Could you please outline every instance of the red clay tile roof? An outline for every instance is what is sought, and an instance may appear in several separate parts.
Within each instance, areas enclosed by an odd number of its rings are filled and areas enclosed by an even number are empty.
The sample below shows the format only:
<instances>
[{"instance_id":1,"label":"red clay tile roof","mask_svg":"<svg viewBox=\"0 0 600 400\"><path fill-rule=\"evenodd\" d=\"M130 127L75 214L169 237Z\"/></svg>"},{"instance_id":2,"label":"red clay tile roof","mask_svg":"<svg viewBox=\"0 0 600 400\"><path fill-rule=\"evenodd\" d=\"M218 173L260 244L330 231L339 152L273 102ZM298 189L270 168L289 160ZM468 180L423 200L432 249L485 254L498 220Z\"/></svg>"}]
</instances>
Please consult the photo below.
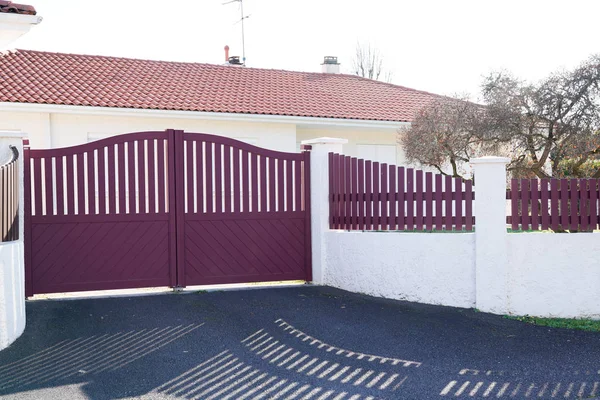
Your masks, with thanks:
<instances>
[{"instance_id":1,"label":"red clay tile roof","mask_svg":"<svg viewBox=\"0 0 600 400\"><path fill-rule=\"evenodd\" d=\"M438 96L430 93L350 75L298 72L193 63L168 62L19 50L0 54L0 102L30 103L147 109L259 114L388 121L411 121L418 110Z\"/></svg>"},{"instance_id":2,"label":"red clay tile roof","mask_svg":"<svg viewBox=\"0 0 600 400\"><path fill-rule=\"evenodd\" d=\"M37 13L34 7L29 5L17 4L4 0L0 0L0 13L11 13L31 15L36 15Z\"/></svg>"}]
</instances>

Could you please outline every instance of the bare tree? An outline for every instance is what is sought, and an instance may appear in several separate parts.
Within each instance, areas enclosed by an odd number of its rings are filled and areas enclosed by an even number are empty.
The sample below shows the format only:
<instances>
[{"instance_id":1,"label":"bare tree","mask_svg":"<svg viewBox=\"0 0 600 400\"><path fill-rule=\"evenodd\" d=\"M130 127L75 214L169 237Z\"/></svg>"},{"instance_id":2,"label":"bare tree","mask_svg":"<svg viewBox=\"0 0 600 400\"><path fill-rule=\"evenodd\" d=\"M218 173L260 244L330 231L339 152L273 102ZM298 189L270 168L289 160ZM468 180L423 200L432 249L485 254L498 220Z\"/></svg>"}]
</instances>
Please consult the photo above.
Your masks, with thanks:
<instances>
[{"instance_id":1,"label":"bare tree","mask_svg":"<svg viewBox=\"0 0 600 400\"><path fill-rule=\"evenodd\" d=\"M484 154L501 154L510 156L512 160L508 167L516 177L577 177L592 176L600 179L600 56L596 55L571 71L561 71L536 84L525 83L506 72L494 73L485 78L482 87L485 106L478 106L460 99L435 101L416 117L411 127L400 134L400 140L410 160L436 168L442 172L456 176L460 174L454 163L466 163L472 157Z\"/></svg>"},{"instance_id":2,"label":"bare tree","mask_svg":"<svg viewBox=\"0 0 600 400\"><path fill-rule=\"evenodd\" d=\"M379 49L373 46L369 43L362 43L358 42L356 46L355 53L352 66L354 74L363 77L376 80L382 80L389 83L392 79L392 72L384 69L383 66L384 59Z\"/></svg>"}]
</instances>

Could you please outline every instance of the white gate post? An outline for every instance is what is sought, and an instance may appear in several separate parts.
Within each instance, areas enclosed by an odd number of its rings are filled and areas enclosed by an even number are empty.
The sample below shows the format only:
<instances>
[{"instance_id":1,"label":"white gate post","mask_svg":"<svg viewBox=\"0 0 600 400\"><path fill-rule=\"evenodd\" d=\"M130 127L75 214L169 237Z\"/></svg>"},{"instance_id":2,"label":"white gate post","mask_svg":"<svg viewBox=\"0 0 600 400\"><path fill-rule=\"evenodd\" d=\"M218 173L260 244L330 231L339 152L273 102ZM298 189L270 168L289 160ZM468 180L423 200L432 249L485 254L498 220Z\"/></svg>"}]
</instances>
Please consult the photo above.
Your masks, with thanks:
<instances>
[{"instance_id":1,"label":"white gate post","mask_svg":"<svg viewBox=\"0 0 600 400\"><path fill-rule=\"evenodd\" d=\"M310 176L311 184L311 228L312 250L312 282L316 284L326 284L326 252L325 233L329 228L329 172L328 155L330 152L337 153L342 153L343 144L349 142L345 139L324 137L320 138L301 141L302 145L311 145L311 172Z\"/></svg>"},{"instance_id":2,"label":"white gate post","mask_svg":"<svg viewBox=\"0 0 600 400\"><path fill-rule=\"evenodd\" d=\"M509 312L508 295L508 260L506 236L506 165L510 162L510 158L498 157L482 157L470 160L474 168L475 190L475 215L476 219L475 232L476 288L476 307L481 311L499 314L505 314Z\"/></svg>"}]
</instances>

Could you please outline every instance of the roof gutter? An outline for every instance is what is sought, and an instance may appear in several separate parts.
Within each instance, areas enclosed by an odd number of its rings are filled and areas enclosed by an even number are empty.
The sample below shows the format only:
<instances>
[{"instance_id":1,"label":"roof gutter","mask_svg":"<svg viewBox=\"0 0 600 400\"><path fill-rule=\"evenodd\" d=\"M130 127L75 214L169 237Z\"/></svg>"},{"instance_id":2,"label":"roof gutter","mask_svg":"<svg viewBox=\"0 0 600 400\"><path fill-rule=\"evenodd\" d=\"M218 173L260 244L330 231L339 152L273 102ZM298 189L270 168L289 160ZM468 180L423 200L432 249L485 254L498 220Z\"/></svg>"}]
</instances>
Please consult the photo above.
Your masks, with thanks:
<instances>
[{"instance_id":1,"label":"roof gutter","mask_svg":"<svg viewBox=\"0 0 600 400\"><path fill-rule=\"evenodd\" d=\"M395 129L411 124L407 122L327 118L271 115L260 114L225 113L192 111L162 110L80 106L45 104L0 102L0 111L13 112L47 113L62 114L78 114L127 117L169 118L186 119L199 119L234 122L270 123L293 124L308 128L331 127L346 128L379 129L384 130Z\"/></svg>"}]
</instances>

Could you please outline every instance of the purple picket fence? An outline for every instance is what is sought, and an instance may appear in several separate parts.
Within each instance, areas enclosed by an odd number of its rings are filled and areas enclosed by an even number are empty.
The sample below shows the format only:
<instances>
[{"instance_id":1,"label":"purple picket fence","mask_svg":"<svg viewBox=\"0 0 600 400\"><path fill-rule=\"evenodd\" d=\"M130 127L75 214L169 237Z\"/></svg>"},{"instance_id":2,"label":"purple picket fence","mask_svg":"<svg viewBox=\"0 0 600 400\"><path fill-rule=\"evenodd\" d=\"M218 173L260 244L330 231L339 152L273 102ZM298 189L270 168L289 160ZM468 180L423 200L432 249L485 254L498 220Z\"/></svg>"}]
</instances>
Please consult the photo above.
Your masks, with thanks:
<instances>
[{"instance_id":1,"label":"purple picket fence","mask_svg":"<svg viewBox=\"0 0 600 400\"><path fill-rule=\"evenodd\" d=\"M510 201L510 214L507 218L507 222L513 230L549 230L592 231L597 229L599 222L600 179L575 179L512 179L506 198Z\"/></svg>"},{"instance_id":2,"label":"purple picket fence","mask_svg":"<svg viewBox=\"0 0 600 400\"><path fill-rule=\"evenodd\" d=\"M435 231L472 231L475 221L473 214L473 206L474 194L472 182L420 170L330 153L329 157L330 229L359 230Z\"/></svg>"},{"instance_id":3,"label":"purple picket fence","mask_svg":"<svg viewBox=\"0 0 600 400\"><path fill-rule=\"evenodd\" d=\"M19 239L19 188L20 184L19 167L19 154L17 150L14 146L10 146L12 153L12 159L7 163L0 166L0 242L14 241Z\"/></svg>"}]
</instances>

